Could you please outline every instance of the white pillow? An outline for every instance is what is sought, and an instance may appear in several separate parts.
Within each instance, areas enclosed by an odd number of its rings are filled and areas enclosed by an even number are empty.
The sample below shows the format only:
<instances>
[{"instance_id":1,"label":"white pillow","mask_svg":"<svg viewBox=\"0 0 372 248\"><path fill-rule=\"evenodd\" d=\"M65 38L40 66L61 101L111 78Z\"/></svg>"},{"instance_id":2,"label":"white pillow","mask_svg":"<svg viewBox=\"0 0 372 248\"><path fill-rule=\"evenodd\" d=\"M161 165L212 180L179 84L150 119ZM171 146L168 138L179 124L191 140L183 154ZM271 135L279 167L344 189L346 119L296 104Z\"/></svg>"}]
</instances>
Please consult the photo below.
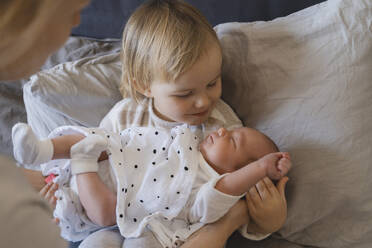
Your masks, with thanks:
<instances>
[{"instance_id":1,"label":"white pillow","mask_svg":"<svg viewBox=\"0 0 372 248\"><path fill-rule=\"evenodd\" d=\"M121 73L121 65L119 52L114 52L110 54L102 56L95 56L81 59L74 62L69 62L58 65L48 70L42 71L32 76L30 80L24 87L24 100L27 113L27 121L39 137L45 137L55 128L62 125L75 125L91 127L98 126L101 120L116 102L123 99L118 89Z\"/></svg>"},{"instance_id":2,"label":"white pillow","mask_svg":"<svg viewBox=\"0 0 372 248\"><path fill-rule=\"evenodd\" d=\"M223 50L223 97L237 112L246 125L257 128L271 137L279 146L281 150L290 152L294 163L287 189L287 196L289 209L288 220L279 233L281 237L297 244L320 247L334 248L347 247L371 247L372 241L372 38L372 0L330 0L286 17L267 22L241 23L230 23L219 25L215 29L221 41Z\"/></svg>"}]
</instances>

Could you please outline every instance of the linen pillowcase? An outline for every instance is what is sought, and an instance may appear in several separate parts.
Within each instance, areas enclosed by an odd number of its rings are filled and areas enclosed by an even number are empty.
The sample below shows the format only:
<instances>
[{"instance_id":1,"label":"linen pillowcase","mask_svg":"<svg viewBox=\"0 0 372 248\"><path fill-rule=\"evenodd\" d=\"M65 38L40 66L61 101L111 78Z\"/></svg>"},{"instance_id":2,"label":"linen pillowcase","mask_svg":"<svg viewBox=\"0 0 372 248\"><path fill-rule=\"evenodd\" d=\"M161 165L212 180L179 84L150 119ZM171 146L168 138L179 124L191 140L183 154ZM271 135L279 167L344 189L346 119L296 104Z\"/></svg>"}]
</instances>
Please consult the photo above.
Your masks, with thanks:
<instances>
[{"instance_id":1,"label":"linen pillowcase","mask_svg":"<svg viewBox=\"0 0 372 248\"><path fill-rule=\"evenodd\" d=\"M349 247L357 248L372 244L372 162L372 24L372 2L368 0L351 1L347 0L330 0L288 16L267 22L241 23L229 23L218 25L215 29L221 41L223 52L223 97L235 110L245 125L256 128L271 137L281 149L291 153L294 165L289 175L290 180L287 186L288 212L287 222L279 232L279 238L301 245L332 248ZM252 247L278 247L279 243L264 241L260 243L251 243Z\"/></svg>"},{"instance_id":2,"label":"linen pillowcase","mask_svg":"<svg viewBox=\"0 0 372 248\"><path fill-rule=\"evenodd\" d=\"M57 127L63 125L74 125L92 127L98 126L100 122L114 104L122 99L118 87L120 80L121 72L120 53L115 49L108 54L101 55L102 50L98 49L98 55L80 59L76 61L60 64L48 70L42 71L32 76L29 82L23 88L25 106L27 113L27 122L39 137L47 137L49 133ZM89 47L79 47L80 50L89 49Z\"/></svg>"}]
</instances>

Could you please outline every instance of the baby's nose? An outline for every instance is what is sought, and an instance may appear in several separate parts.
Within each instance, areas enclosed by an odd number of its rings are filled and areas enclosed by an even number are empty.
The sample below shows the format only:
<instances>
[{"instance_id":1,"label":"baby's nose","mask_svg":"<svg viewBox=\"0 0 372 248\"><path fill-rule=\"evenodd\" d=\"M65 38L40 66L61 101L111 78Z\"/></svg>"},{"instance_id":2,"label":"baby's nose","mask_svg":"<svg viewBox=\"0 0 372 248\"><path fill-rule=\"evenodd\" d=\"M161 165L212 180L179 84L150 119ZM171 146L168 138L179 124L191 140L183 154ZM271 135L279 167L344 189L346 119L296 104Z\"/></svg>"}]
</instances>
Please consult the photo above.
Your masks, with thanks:
<instances>
[{"instance_id":1,"label":"baby's nose","mask_svg":"<svg viewBox=\"0 0 372 248\"><path fill-rule=\"evenodd\" d=\"M219 128L217 132L218 132L218 135L222 137L223 136L226 134L227 130L225 128L221 127L222 128Z\"/></svg>"}]
</instances>

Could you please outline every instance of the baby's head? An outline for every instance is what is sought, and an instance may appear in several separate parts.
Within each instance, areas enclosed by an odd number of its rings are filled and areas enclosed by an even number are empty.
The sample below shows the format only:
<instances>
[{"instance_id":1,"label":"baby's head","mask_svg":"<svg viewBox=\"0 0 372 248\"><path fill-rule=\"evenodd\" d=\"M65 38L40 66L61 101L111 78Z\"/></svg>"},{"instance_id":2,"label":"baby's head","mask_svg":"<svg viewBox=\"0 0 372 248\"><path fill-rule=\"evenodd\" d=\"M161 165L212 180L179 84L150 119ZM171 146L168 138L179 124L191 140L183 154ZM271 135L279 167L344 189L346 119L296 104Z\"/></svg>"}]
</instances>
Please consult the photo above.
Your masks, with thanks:
<instances>
[{"instance_id":1,"label":"baby's head","mask_svg":"<svg viewBox=\"0 0 372 248\"><path fill-rule=\"evenodd\" d=\"M200 150L204 158L208 163L212 167L219 173L221 174L234 171L256 160L269 153L277 152L278 148L270 138L258 131L254 129L246 127L242 127L229 131L224 128L221 128L217 131L212 133L203 140L200 145Z\"/></svg>"},{"instance_id":2,"label":"baby's head","mask_svg":"<svg viewBox=\"0 0 372 248\"><path fill-rule=\"evenodd\" d=\"M122 80L120 90L124 97L130 96L137 100L138 94L153 98L155 113L162 119L194 125L203 123L209 116L216 102L221 97L221 77L222 57L220 45L215 32L203 15L191 5L179 0L152 0L143 4L132 14L127 23L123 34L122 57Z\"/></svg>"}]
</instances>

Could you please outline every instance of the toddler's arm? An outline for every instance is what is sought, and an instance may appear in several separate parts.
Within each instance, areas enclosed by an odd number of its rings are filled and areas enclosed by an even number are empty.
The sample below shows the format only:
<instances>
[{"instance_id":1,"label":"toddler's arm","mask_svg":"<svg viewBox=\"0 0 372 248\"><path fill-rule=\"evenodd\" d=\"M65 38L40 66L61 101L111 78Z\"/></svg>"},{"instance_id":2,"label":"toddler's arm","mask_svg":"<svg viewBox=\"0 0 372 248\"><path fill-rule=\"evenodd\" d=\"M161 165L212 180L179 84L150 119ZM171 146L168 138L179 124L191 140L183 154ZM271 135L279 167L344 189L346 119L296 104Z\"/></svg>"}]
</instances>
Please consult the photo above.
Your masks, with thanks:
<instances>
[{"instance_id":1,"label":"toddler's arm","mask_svg":"<svg viewBox=\"0 0 372 248\"><path fill-rule=\"evenodd\" d=\"M73 174L76 174L80 201L86 211L88 217L95 223L102 226L114 225L116 222L115 208L116 210L116 196L102 181L97 173L98 169L98 157L101 153L101 152L107 148L107 141L99 135L90 135L73 146L71 148L71 170Z\"/></svg>"},{"instance_id":2,"label":"toddler's arm","mask_svg":"<svg viewBox=\"0 0 372 248\"><path fill-rule=\"evenodd\" d=\"M51 159L63 159L61 158L69 159L70 157L70 151L72 146L80 141L85 138L85 136L80 134L74 134L70 135L65 135L51 139L53 146L53 158ZM99 157L98 161L106 160L108 158L106 152L102 152Z\"/></svg>"},{"instance_id":3,"label":"toddler's arm","mask_svg":"<svg viewBox=\"0 0 372 248\"><path fill-rule=\"evenodd\" d=\"M77 182L80 200L90 220L96 224L102 226L108 226L116 224L116 217L115 213L116 205L116 196L102 181L99 176L96 172L91 172L89 173L82 173L77 175Z\"/></svg>"},{"instance_id":4,"label":"toddler's arm","mask_svg":"<svg viewBox=\"0 0 372 248\"><path fill-rule=\"evenodd\" d=\"M289 170L291 166L290 158L288 153L282 152L278 152L276 153L271 153L254 162L251 163L225 176L218 181L215 187L218 190L224 193L237 196L245 193L260 180L267 176L272 179L279 179L286 174Z\"/></svg>"}]
</instances>

